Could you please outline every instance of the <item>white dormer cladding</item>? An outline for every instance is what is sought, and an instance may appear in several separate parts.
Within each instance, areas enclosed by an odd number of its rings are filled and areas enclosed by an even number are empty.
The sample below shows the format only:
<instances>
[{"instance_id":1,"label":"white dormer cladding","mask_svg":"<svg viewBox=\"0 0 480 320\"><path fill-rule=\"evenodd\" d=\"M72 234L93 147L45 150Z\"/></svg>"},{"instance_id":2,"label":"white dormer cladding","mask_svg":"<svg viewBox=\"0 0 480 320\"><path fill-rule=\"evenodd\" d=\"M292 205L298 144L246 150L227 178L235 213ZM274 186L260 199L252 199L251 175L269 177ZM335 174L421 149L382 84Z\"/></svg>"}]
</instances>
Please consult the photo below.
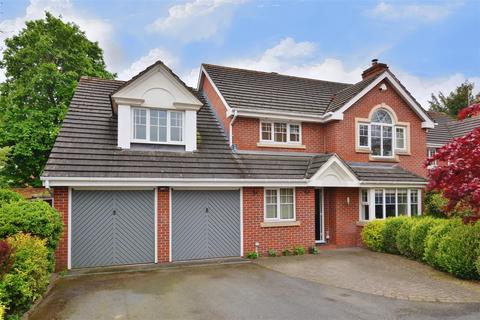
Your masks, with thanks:
<instances>
[{"instance_id":1,"label":"white dormer cladding","mask_svg":"<svg viewBox=\"0 0 480 320\"><path fill-rule=\"evenodd\" d=\"M113 112L118 114L118 147L129 150L131 143L145 143L158 144L181 145L185 145L185 151L192 151L196 150L197 112L202 106L202 102L179 81L165 66L160 63L156 63L142 74L112 95L113 108ZM134 108L141 108L148 111L147 115L153 110L158 110L167 111L169 121L171 112L181 112L183 115L183 129L181 141L174 141L170 140L163 142L149 141L148 137L143 141L138 139L134 139L133 130L134 126L133 123L134 119L133 112ZM168 128L170 128L170 123L168 123Z\"/></svg>"}]
</instances>

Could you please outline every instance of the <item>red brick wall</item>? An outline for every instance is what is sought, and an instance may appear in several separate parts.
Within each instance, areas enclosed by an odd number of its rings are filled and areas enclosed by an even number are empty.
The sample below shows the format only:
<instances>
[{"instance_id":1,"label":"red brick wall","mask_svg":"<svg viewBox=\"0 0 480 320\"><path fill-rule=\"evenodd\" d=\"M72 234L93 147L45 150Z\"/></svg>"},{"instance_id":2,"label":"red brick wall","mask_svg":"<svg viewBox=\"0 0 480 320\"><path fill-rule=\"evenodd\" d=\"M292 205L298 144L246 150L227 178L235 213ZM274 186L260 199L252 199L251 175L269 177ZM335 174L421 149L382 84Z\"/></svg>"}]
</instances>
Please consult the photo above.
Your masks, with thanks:
<instances>
[{"instance_id":1,"label":"red brick wall","mask_svg":"<svg viewBox=\"0 0 480 320\"><path fill-rule=\"evenodd\" d=\"M357 227L357 223L359 219L359 193L358 188L324 188L325 198L325 203L324 207L325 213L324 221L325 221L326 232L330 237L328 243L336 245L338 247L350 247L358 245L359 230ZM347 203L347 198L350 198L350 204Z\"/></svg>"},{"instance_id":2,"label":"red brick wall","mask_svg":"<svg viewBox=\"0 0 480 320\"><path fill-rule=\"evenodd\" d=\"M229 135L229 130L230 120L226 116L226 107L219 96L216 92L212 85L206 77L202 76L203 78L202 85L202 89L211 105L214 109L220 121L223 125L227 136Z\"/></svg>"},{"instance_id":3,"label":"red brick wall","mask_svg":"<svg viewBox=\"0 0 480 320\"><path fill-rule=\"evenodd\" d=\"M266 256L269 249L274 249L280 254L283 249L287 248L291 250L297 246L303 246L306 250L315 244L315 193L313 188L296 188L295 196L296 202L296 220L301 222L300 226L276 227L261 227L261 223L264 222L264 189L260 187L245 187L243 190L243 228L244 254L255 251L255 242L258 241L260 245L260 253Z\"/></svg>"},{"instance_id":4,"label":"red brick wall","mask_svg":"<svg viewBox=\"0 0 480 320\"><path fill-rule=\"evenodd\" d=\"M158 223L157 228L157 244L158 262L169 262L169 214L170 206L169 187L164 188L160 187L158 188L157 205L157 217Z\"/></svg>"},{"instance_id":5,"label":"red brick wall","mask_svg":"<svg viewBox=\"0 0 480 320\"><path fill-rule=\"evenodd\" d=\"M368 118L371 109L379 104L384 103L391 107L395 111L399 122L410 122L410 141L411 155L399 155L399 164L406 169L425 177L426 171L421 165L426 157L426 130L421 128L422 121L405 101L394 90L387 80L384 82L389 90L381 91L375 88L359 100L344 113L344 120L327 123L325 128L326 144L326 152L335 152L343 159L348 161L369 162L369 155L364 153L357 153L355 150L355 118Z\"/></svg>"},{"instance_id":6,"label":"red brick wall","mask_svg":"<svg viewBox=\"0 0 480 320\"><path fill-rule=\"evenodd\" d=\"M68 267L68 187L54 187L53 190L53 200L54 207L59 213L63 222L64 226L64 230L61 238L58 245L55 253L56 259L56 271L60 271Z\"/></svg>"},{"instance_id":7,"label":"red brick wall","mask_svg":"<svg viewBox=\"0 0 480 320\"><path fill-rule=\"evenodd\" d=\"M278 148L260 147L256 144L260 141L260 120L255 118L238 117L233 125L233 141L239 150L263 150L283 152L286 151L302 152L317 153L321 153L325 152L325 143L323 130L324 126L318 123L301 123L301 131L302 139L301 144L305 145L306 149L288 148Z\"/></svg>"}]
</instances>

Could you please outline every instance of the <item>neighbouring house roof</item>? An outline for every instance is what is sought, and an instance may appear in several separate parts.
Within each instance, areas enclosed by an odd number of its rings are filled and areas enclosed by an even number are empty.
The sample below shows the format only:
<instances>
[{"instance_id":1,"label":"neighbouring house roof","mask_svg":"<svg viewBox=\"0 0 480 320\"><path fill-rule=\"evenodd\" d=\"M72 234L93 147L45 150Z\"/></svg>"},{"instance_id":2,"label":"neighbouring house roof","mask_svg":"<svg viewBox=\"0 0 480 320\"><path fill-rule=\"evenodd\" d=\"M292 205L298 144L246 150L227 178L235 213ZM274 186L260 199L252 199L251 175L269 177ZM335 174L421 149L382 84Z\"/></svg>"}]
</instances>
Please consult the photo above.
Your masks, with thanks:
<instances>
[{"instance_id":1,"label":"neighbouring house roof","mask_svg":"<svg viewBox=\"0 0 480 320\"><path fill-rule=\"evenodd\" d=\"M427 143L434 145L444 145L450 141L455 138L461 137L468 133L474 129L480 127L480 116L469 118L462 120L456 120L444 113L432 111L428 111L430 117L434 120L436 124L435 128L427 130Z\"/></svg>"},{"instance_id":2,"label":"neighbouring house roof","mask_svg":"<svg viewBox=\"0 0 480 320\"><path fill-rule=\"evenodd\" d=\"M133 149L125 150L117 147L117 115L112 114L110 95L123 85L124 81L81 78L41 178L47 180L54 178L88 178L185 179L208 179L212 180L227 179L254 179L293 180L304 181L311 178L335 154L275 153L249 151L233 152L230 148L224 132L212 109L201 95L195 92L204 105L197 113L197 152L180 152L153 150L146 151ZM395 165L357 164L344 162L362 183L372 181L396 182L401 181L416 183L426 180Z\"/></svg>"}]
</instances>

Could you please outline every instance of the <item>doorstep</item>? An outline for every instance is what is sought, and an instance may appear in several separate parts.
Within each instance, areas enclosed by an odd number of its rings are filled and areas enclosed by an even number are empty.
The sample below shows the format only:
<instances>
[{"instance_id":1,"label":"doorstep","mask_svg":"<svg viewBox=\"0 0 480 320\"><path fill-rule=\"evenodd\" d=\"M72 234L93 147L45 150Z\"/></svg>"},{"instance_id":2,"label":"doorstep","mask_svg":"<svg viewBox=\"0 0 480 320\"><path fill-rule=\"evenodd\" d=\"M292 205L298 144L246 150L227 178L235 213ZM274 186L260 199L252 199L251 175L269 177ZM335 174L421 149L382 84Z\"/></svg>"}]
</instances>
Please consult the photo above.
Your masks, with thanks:
<instances>
[{"instance_id":1,"label":"doorstep","mask_svg":"<svg viewBox=\"0 0 480 320\"><path fill-rule=\"evenodd\" d=\"M162 263L154 264L156 263L143 264L97 267L74 269L70 270L60 276L67 277L76 277L80 276L104 274L125 273L140 272L158 270L178 268L209 266L233 264L242 264L251 263L251 261L240 257L235 257L231 258L220 258L196 260L181 261Z\"/></svg>"}]
</instances>

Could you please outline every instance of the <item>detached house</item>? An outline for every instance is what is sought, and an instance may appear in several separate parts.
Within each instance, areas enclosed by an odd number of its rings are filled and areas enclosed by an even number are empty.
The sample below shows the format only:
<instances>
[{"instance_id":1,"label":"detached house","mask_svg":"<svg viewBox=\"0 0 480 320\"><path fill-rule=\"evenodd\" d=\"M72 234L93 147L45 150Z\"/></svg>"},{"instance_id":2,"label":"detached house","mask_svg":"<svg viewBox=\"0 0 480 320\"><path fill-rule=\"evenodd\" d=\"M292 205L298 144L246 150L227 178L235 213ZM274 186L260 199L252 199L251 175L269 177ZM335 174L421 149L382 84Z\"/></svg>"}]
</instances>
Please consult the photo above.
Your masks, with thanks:
<instances>
[{"instance_id":1,"label":"detached house","mask_svg":"<svg viewBox=\"0 0 480 320\"><path fill-rule=\"evenodd\" d=\"M61 212L66 230L57 252L57 269L245 256L249 252L257 250L264 255L269 249L281 250L298 246L308 247L318 245L345 247L358 245L363 221L401 215L415 216L421 214L421 201L426 171L422 166L427 150L427 129L435 128L432 119L384 64L374 60L372 66L362 73L363 80L355 84L338 83L206 64L202 65L197 89L188 88L164 63L157 62L127 82L83 77L80 81L42 177L45 186L53 189L55 207Z\"/></svg>"}]
</instances>

